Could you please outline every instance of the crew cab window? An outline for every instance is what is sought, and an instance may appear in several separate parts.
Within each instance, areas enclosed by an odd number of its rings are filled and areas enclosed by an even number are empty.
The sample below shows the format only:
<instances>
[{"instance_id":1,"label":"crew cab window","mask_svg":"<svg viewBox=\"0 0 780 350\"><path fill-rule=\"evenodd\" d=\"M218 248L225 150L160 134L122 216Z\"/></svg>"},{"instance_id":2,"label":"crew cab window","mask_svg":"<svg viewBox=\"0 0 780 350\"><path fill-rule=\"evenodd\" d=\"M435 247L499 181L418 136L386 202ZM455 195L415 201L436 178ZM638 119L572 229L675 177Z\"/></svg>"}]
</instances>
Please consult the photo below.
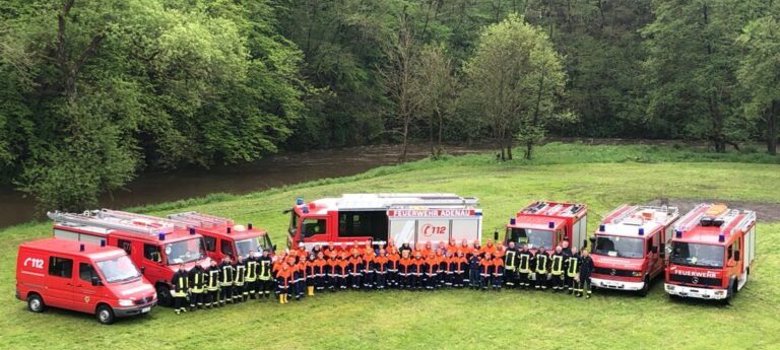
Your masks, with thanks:
<instances>
[{"instance_id":1,"label":"crew cab window","mask_svg":"<svg viewBox=\"0 0 780 350\"><path fill-rule=\"evenodd\" d=\"M651 253L652 249L652 240L648 239L646 242L646 247L645 252L646 256L647 254Z\"/></svg>"},{"instance_id":2,"label":"crew cab window","mask_svg":"<svg viewBox=\"0 0 780 350\"><path fill-rule=\"evenodd\" d=\"M386 239L388 228L388 219L385 211L357 211L353 212L345 212L339 213L339 237L355 237L368 236L372 237L376 240L381 240Z\"/></svg>"},{"instance_id":3,"label":"crew cab window","mask_svg":"<svg viewBox=\"0 0 780 350\"><path fill-rule=\"evenodd\" d=\"M144 244L144 255L145 259L160 263L162 263L162 257L160 252L160 248L156 245Z\"/></svg>"},{"instance_id":4,"label":"crew cab window","mask_svg":"<svg viewBox=\"0 0 780 350\"><path fill-rule=\"evenodd\" d=\"M740 246L739 248L740 243L737 239L727 250L728 260L732 260L739 261L740 259L740 255L739 250L740 252Z\"/></svg>"},{"instance_id":5,"label":"crew cab window","mask_svg":"<svg viewBox=\"0 0 780 350\"><path fill-rule=\"evenodd\" d=\"M126 240L119 239L117 242L117 246L122 249L128 254L126 255L131 255L132 249L132 245L130 241Z\"/></svg>"},{"instance_id":6,"label":"crew cab window","mask_svg":"<svg viewBox=\"0 0 780 350\"><path fill-rule=\"evenodd\" d=\"M54 276L68 278L72 277L73 264L73 260L64 258L56 257L52 256L49 260L49 275Z\"/></svg>"},{"instance_id":7,"label":"crew cab window","mask_svg":"<svg viewBox=\"0 0 780 350\"><path fill-rule=\"evenodd\" d=\"M221 253L224 255L230 256L234 256L234 253L232 245L230 241L226 240L222 240L220 241L221 249Z\"/></svg>"},{"instance_id":8,"label":"crew cab window","mask_svg":"<svg viewBox=\"0 0 780 350\"><path fill-rule=\"evenodd\" d=\"M98 277L98 276L91 264L85 263L80 263L79 266L79 279L80 279L87 282L91 282L93 277Z\"/></svg>"},{"instance_id":9,"label":"crew cab window","mask_svg":"<svg viewBox=\"0 0 780 350\"><path fill-rule=\"evenodd\" d=\"M326 219L304 219L302 227L302 232L304 237L309 237L318 234L325 233Z\"/></svg>"},{"instance_id":10,"label":"crew cab window","mask_svg":"<svg viewBox=\"0 0 780 350\"><path fill-rule=\"evenodd\" d=\"M210 252L214 252L216 249L216 238L212 237L208 237L204 236L203 239L204 239L205 249Z\"/></svg>"}]
</instances>

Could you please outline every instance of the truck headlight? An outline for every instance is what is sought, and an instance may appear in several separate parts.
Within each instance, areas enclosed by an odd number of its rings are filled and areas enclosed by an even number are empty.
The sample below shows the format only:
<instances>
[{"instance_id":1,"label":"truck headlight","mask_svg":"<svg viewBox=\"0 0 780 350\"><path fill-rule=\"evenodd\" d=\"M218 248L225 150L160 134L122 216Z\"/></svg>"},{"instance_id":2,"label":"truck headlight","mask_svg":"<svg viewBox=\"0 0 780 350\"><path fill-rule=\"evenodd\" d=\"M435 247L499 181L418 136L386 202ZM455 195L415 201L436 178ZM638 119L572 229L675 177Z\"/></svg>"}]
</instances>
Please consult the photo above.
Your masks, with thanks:
<instances>
[{"instance_id":1,"label":"truck headlight","mask_svg":"<svg viewBox=\"0 0 780 350\"><path fill-rule=\"evenodd\" d=\"M119 299L118 304L121 306L125 307L132 306L133 304L133 300L129 299Z\"/></svg>"},{"instance_id":2,"label":"truck headlight","mask_svg":"<svg viewBox=\"0 0 780 350\"><path fill-rule=\"evenodd\" d=\"M640 277L642 276L642 272L640 271L632 271L631 274L633 277Z\"/></svg>"}]
</instances>

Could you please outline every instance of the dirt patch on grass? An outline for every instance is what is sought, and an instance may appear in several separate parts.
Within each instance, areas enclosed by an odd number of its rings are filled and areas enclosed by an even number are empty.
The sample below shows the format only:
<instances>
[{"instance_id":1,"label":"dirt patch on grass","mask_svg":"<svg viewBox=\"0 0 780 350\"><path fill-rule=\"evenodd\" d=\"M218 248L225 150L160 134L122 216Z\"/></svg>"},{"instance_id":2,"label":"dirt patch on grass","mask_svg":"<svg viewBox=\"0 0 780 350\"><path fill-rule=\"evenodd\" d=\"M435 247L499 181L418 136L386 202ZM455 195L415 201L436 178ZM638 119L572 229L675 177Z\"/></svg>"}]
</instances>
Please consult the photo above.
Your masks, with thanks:
<instances>
[{"instance_id":1,"label":"dirt patch on grass","mask_svg":"<svg viewBox=\"0 0 780 350\"><path fill-rule=\"evenodd\" d=\"M679 208L681 215L683 215L692 209L697 205L701 203L725 203L728 207L738 209L746 209L755 211L759 221L770 222L780 221L780 203L770 203L746 201L727 201L708 199L664 198L659 198L648 203L650 205L664 205L675 206Z\"/></svg>"}]
</instances>

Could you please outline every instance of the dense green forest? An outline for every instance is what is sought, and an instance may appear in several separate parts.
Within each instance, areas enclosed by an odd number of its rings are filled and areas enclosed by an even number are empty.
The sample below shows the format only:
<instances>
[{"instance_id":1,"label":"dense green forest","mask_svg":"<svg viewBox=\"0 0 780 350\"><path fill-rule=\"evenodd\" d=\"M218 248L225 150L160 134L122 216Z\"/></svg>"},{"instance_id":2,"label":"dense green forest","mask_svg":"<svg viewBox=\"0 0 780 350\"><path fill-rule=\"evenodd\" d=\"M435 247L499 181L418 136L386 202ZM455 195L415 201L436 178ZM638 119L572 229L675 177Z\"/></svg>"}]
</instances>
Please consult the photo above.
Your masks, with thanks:
<instances>
[{"instance_id":1,"label":"dense green forest","mask_svg":"<svg viewBox=\"0 0 780 350\"><path fill-rule=\"evenodd\" d=\"M780 2L771 0L175 0L7 0L0 3L0 181L35 196L45 208L76 209L95 204L97 194L121 187L143 170L195 166L208 167L252 161L281 149L301 150L387 142L430 141L433 157L440 155L442 142L491 141L501 149L500 158L511 159L518 145L527 159L546 135L588 137L655 138L704 141L717 153L751 140L765 142L767 152L775 154L780 103Z\"/></svg>"}]
</instances>

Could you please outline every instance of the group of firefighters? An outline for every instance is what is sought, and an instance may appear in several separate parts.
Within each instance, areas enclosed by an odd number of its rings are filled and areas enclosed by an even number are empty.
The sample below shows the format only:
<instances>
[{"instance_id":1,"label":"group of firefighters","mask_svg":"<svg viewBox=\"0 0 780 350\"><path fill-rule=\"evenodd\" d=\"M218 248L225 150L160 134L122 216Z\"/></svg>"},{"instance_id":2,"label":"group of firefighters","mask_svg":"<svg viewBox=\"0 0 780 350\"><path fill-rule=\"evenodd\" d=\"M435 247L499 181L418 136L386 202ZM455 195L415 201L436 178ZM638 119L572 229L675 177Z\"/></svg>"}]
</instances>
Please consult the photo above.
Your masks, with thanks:
<instances>
[{"instance_id":1,"label":"group of firefighters","mask_svg":"<svg viewBox=\"0 0 780 350\"><path fill-rule=\"evenodd\" d=\"M181 264L172 279L173 290L171 291L174 309L177 314L202 308L207 308L223 306L229 303L245 302L250 299L269 299L274 289L274 278L272 273L273 259L268 250L251 254L245 259L239 257L234 261L228 256L219 264L214 260L207 269L197 265L188 271Z\"/></svg>"},{"instance_id":2,"label":"group of firefighters","mask_svg":"<svg viewBox=\"0 0 780 350\"><path fill-rule=\"evenodd\" d=\"M448 244L439 243L435 246L429 242L423 246L414 248L407 244L397 247L391 243L377 247L371 244L358 242L347 246L326 245L313 247L309 253L302 246L272 257L267 250L236 261L226 258L219 265L214 262L208 270L197 266L189 271L181 267L173 278L174 307L177 314L189 310L214 307L255 299L268 299L274 290L281 304L286 304L290 298L299 300L306 295L314 295L315 291L404 289L413 290L432 290L448 287L499 291L503 288L551 290L591 298L590 277L593 270L593 261L586 249L580 252L565 241L550 252L523 244L518 247L513 241L506 246L489 241L482 247L479 242L470 243L464 241L459 245L452 241Z\"/></svg>"}]
</instances>

